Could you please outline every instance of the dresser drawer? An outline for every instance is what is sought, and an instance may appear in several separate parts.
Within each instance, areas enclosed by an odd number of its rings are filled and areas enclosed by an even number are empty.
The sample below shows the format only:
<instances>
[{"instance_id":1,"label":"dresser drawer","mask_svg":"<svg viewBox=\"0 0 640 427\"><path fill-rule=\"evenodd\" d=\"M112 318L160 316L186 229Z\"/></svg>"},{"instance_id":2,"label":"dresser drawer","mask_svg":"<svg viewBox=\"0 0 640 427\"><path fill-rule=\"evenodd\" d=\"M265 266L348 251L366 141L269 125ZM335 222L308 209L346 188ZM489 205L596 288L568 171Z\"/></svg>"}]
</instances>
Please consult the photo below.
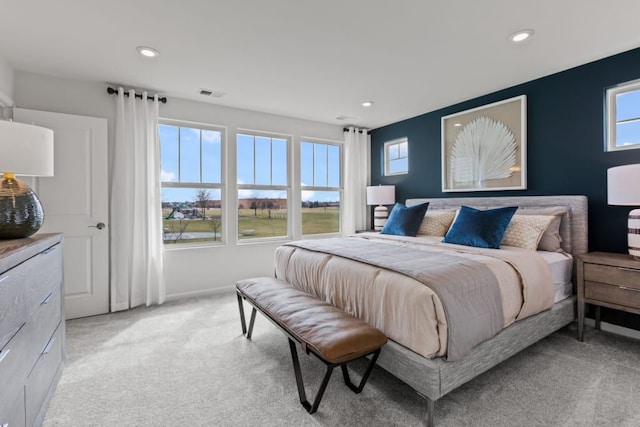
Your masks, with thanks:
<instances>
[{"instance_id":1,"label":"dresser drawer","mask_svg":"<svg viewBox=\"0 0 640 427\"><path fill-rule=\"evenodd\" d=\"M15 398L13 403L7 405L7 411L5 412L0 408L0 427L4 427L5 425L8 427L20 427L25 426L25 408L24 393L22 389L19 394Z\"/></svg>"},{"instance_id":2,"label":"dresser drawer","mask_svg":"<svg viewBox=\"0 0 640 427\"><path fill-rule=\"evenodd\" d=\"M21 264L1 274L0 275L0 350L4 346L24 323L27 317L25 303L25 293L26 269L24 264Z\"/></svg>"},{"instance_id":3,"label":"dresser drawer","mask_svg":"<svg viewBox=\"0 0 640 427\"><path fill-rule=\"evenodd\" d=\"M597 282L614 285L624 286L626 287L640 289L640 270L631 268L585 263L584 266L584 280L586 281Z\"/></svg>"},{"instance_id":4,"label":"dresser drawer","mask_svg":"<svg viewBox=\"0 0 640 427\"><path fill-rule=\"evenodd\" d=\"M13 404L16 396L23 393L24 383L34 363L29 363L26 356L32 350L32 346L23 326L16 334L5 346L0 353L0 414L8 413L9 409L7 406Z\"/></svg>"},{"instance_id":5,"label":"dresser drawer","mask_svg":"<svg viewBox=\"0 0 640 427\"><path fill-rule=\"evenodd\" d=\"M585 281L585 298L607 303L615 304L627 307L634 308L640 307L640 289L636 290L638 288L624 288L619 286Z\"/></svg>"},{"instance_id":6,"label":"dresser drawer","mask_svg":"<svg viewBox=\"0 0 640 427\"><path fill-rule=\"evenodd\" d=\"M27 318L31 317L35 311L39 309L42 302L54 289L59 288L62 281L62 249L61 245L55 245L35 256L23 264L29 269L29 286L26 292Z\"/></svg>"},{"instance_id":7,"label":"dresser drawer","mask_svg":"<svg viewBox=\"0 0 640 427\"><path fill-rule=\"evenodd\" d=\"M26 421L29 426L34 424L55 377L62 360L62 327L58 327L55 333L45 347L42 352L35 366L27 379L25 387L26 401Z\"/></svg>"},{"instance_id":8,"label":"dresser drawer","mask_svg":"<svg viewBox=\"0 0 640 427\"><path fill-rule=\"evenodd\" d=\"M62 317L61 304L61 290L58 288L49 293L39 305L37 309L32 315L25 325L22 330L27 337L31 345L28 353L24 354L24 357L30 366L34 365L40 356L43 349L61 322Z\"/></svg>"}]
</instances>

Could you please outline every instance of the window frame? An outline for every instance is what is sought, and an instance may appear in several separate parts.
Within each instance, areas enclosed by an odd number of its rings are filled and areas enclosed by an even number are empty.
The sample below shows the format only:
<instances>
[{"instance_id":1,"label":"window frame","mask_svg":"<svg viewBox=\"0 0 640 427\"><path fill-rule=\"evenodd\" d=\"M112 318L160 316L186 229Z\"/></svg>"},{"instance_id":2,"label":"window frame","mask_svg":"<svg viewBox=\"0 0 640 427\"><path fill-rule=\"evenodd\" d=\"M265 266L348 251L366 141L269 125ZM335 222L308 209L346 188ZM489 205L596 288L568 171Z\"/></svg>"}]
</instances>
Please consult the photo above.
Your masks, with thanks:
<instances>
[{"instance_id":1,"label":"window frame","mask_svg":"<svg viewBox=\"0 0 640 427\"><path fill-rule=\"evenodd\" d=\"M163 188L179 188L192 189L196 191L200 189L214 189L220 191L221 217L220 231L221 233L221 239L216 241L198 242L185 242L178 245L168 245L163 241L163 246L165 250L169 250L202 246L222 246L228 243L228 217L226 188L227 154L227 127L206 123L163 118L158 118L158 142L161 151L160 134L159 129L160 125L175 126L179 128L189 128L216 132L220 132L220 183L160 181L160 193ZM200 139L200 174L202 180L202 136ZM178 145L178 180L180 176L180 145ZM178 144L180 144L180 136L178 136ZM162 168L162 162L160 161L160 168ZM179 129L177 134L180 135Z\"/></svg>"},{"instance_id":2,"label":"window frame","mask_svg":"<svg viewBox=\"0 0 640 427\"><path fill-rule=\"evenodd\" d=\"M409 150L408 137L402 137L396 139L385 142L383 146L383 156L384 176L390 176L403 175L408 174L409 170ZM400 157L393 159L389 159L389 151L390 147L402 144L403 143L407 143L407 153L406 157ZM389 166L390 160L396 160L403 159L406 158L407 160L407 169L399 172L389 172Z\"/></svg>"},{"instance_id":3,"label":"window frame","mask_svg":"<svg viewBox=\"0 0 640 427\"><path fill-rule=\"evenodd\" d=\"M300 203L300 229L301 234L304 238L313 237L331 237L341 235L342 231L343 202L344 174L344 142L305 137L300 139L299 144L299 153L300 175L299 180L300 202L302 202L302 193L305 191L334 191L339 193L339 226L338 231L334 232L307 234L302 233L302 206ZM328 146L336 146L339 150L339 170L340 174L339 181L339 187L328 186L315 186L315 148L313 151L314 161L312 162L313 168L314 185L302 185L302 144L307 143L316 144ZM327 168L328 170L328 161Z\"/></svg>"},{"instance_id":4,"label":"window frame","mask_svg":"<svg viewBox=\"0 0 640 427\"><path fill-rule=\"evenodd\" d=\"M620 123L616 120L617 112L617 106L616 97L621 94L631 92L640 91L640 79L619 84L606 89L605 98L606 109L605 120L606 137L605 138L605 151L610 152L640 148L640 143L618 146L616 145L617 131L617 125ZM626 120L623 122L640 121L640 106L638 106L638 117Z\"/></svg>"},{"instance_id":5,"label":"window frame","mask_svg":"<svg viewBox=\"0 0 640 427\"><path fill-rule=\"evenodd\" d=\"M269 241L288 240L292 239L292 185L292 161L293 143L294 139L292 135L281 133L275 133L250 129L242 129L240 128L236 130L234 143L235 147L235 155L234 164L235 176L234 178L236 190L235 198L236 202L236 213L235 217L236 231L235 241L239 245ZM286 141L287 149L286 147L287 158L286 163L287 169L286 173L287 185L242 184L238 183L238 159L239 155L238 146L238 137L241 135L254 137L254 183L255 181L255 169L256 165L255 148L255 138L281 139ZM278 236L247 238L241 239L240 235L239 222L240 217L238 214L237 207L240 202L240 190L275 191L285 191L287 203L287 219L286 223L287 231L285 235ZM271 179L273 179L273 170L272 173Z\"/></svg>"}]
</instances>

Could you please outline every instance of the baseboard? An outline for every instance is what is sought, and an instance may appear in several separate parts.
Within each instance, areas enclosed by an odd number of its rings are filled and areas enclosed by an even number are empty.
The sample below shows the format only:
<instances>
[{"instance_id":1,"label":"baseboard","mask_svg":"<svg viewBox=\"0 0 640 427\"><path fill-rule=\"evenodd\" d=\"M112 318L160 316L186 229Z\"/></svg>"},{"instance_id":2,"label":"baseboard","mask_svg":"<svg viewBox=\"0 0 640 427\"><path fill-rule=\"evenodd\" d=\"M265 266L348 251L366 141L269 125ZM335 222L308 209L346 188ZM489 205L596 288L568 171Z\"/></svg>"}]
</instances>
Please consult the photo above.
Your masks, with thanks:
<instances>
[{"instance_id":1,"label":"baseboard","mask_svg":"<svg viewBox=\"0 0 640 427\"><path fill-rule=\"evenodd\" d=\"M165 301L173 301L181 299L220 294L224 294L231 293L235 291L235 286L229 286L227 287L219 288L187 292L179 293L167 295Z\"/></svg>"},{"instance_id":2,"label":"baseboard","mask_svg":"<svg viewBox=\"0 0 640 427\"><path fill-rule=\"evenodd\" d=\"M604 331L627 337L640 340L640 331L628 328L605 322L601 322L601 330ZM585 325L595 328L595 319L585 318Z\"/></svg>"}]
</instances>

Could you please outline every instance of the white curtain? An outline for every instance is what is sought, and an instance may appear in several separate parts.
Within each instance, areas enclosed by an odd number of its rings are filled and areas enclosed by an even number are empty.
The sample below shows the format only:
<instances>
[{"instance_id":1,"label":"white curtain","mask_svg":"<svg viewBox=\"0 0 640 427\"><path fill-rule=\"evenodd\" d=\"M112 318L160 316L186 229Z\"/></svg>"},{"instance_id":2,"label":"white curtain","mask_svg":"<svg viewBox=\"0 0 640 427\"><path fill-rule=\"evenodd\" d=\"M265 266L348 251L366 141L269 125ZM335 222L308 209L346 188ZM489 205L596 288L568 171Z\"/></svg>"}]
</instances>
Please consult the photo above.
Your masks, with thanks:
<instances>
[{"instance_id":1,"label":"white curtain","mask_svg":"<svg viewBox=\"0 0 640 427\"><path fill-rule=\"evenodd\" d=\"M359 230L367 229L366 200L366 187L368 183L369 141L367 130L361 130L351 127L344 132L345 141L344 146L345 155L344 172L344 193L342 223L342 232L345 234L352 234Z\"/></svg>"},{"instance_id":2,"label":"white curtain","mask_svg":"<svg viewBox=\"0 0 640 427\"><path fill-rule=\"evenodd\" d=\"M159 141L157 137L159 101L156 94L152 102L147 100L147 92L143 93L142 99L136 98L134 90L128 91L128 98L120 87L116 99L115 142L111 155L110 217L111 259L110 286L111 290L111 311L125 310L144 304L161 304L165 298L165 287L163 277L162 217L160 187L160 156Z\"/></svg>"}]
</instances>

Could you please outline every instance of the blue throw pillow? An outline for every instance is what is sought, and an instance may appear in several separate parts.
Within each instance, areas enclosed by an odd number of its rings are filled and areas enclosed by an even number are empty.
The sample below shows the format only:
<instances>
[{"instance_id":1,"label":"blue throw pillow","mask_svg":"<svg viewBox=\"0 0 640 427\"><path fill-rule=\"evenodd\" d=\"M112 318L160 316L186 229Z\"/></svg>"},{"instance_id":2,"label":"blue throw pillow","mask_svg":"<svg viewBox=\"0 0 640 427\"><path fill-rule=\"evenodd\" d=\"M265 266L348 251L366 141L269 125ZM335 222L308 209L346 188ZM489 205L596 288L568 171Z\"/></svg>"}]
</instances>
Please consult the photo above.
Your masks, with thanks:
<instances>
[{"instance_id":1,"label":"blue throw pillow","mask_svg":"<svg viewBox=\"0 0 640 427\"><path fill-rule=\"evenodd\" d=\"M415 237L423 220L429 204L428 202L416 206L408 207L400 203L395 204L387 221L381 231L381 234L386 234L404 236L410 236Z\"/></svg>"},{"instance_id":2,"label":"blue throw pillow","mask_svg":"<svg viewBox=\"0 0 640 427\"><path fill-rule=\"evenodd\" d=\"M454 222L444 238L443 242L485 248L499 248L504 234L507 227L518 207L507 207L485 210L480 210L465 206L462 206Z\"/></svg>"}]
</instances>

